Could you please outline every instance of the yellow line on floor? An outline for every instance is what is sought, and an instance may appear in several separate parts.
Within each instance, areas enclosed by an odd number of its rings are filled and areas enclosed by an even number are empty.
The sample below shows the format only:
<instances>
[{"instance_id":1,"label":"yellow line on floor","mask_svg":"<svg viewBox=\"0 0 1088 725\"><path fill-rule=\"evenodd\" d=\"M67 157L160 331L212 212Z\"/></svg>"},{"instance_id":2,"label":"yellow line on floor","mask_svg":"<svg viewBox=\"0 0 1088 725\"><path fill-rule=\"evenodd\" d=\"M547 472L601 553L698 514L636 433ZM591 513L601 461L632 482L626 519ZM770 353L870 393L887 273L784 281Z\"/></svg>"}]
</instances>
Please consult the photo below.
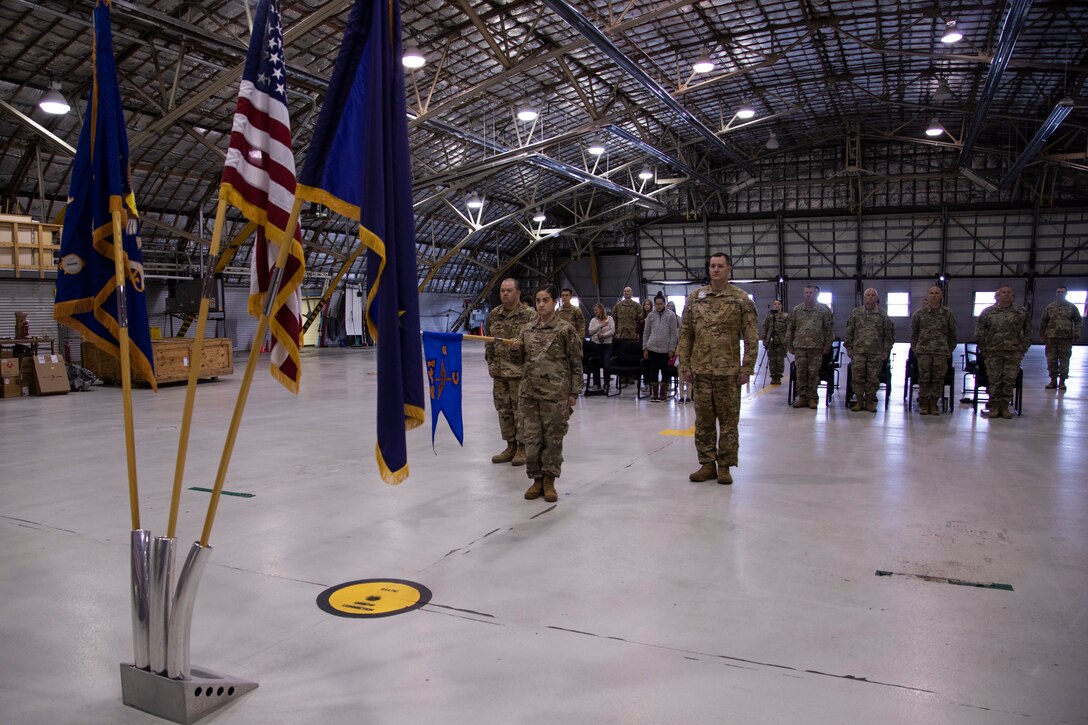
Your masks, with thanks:
<instances>
[{"instance_id":1,"label":"yellow line on floor","mask_svg":"<svg viewBox=\"0 0 1088 725\"><path fill-rule=\"evenodd\" d=\"M690 428L682 430L678 429L666 429L659 432L659 435L682 437L694 437L695 427L691 426Z\"/></svg>"}]
</instances>

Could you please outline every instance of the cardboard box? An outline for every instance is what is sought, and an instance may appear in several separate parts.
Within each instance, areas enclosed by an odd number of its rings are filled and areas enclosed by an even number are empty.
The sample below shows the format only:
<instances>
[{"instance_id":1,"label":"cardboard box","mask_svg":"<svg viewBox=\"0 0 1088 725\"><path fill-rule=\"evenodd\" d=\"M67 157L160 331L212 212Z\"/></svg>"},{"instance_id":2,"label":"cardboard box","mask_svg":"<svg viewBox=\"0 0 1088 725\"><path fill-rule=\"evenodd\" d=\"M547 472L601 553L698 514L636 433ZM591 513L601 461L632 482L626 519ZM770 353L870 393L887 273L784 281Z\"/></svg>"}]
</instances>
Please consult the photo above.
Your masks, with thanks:
<instances>
[{"instance_id":1,"label":"cardboard box","mask_svg":"<svg viewBox=\"0 0 1088 725\"><path fill-rule=\"evenodd\" d=\"M24 380L30 380L32 394L39 395L67 394L70 390L66 366L62 355L40 354L21 359L21 374Z\"/></svg>"},{"instance_id":2,"label":"cardboard box","mask_svg":"<svg viewBox=\"0 0 1088 725\"><path fill-rule=\"evenodd\" d=\"M5 358L0 358L0 398L22 397L22 383L19 359L7 357Z\"/></svg>"}]
</instances>

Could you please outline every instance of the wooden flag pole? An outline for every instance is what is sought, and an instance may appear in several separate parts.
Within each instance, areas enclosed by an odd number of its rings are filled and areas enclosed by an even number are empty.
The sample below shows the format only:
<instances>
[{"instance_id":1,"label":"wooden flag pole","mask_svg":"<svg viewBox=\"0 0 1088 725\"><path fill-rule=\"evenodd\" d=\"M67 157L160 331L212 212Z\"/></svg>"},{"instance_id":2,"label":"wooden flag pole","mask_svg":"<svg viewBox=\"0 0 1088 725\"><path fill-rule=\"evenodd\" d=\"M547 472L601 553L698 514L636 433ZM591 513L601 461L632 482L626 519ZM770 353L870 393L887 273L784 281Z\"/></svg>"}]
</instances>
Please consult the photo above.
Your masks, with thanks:
<instances>
[{"instance_id":1,"label":"wooden flag pole","mask_svg":"<svg viewBox=\"0 0 1088 725\"><path fill-rule=\"evenodd\" d=\"M215 262L219 249L225 218L227 202L220 193L209 251L209 267L206 273L204 293L201 298L193 346L190 357L190 368L179 441L166 538L175 538L178 513L182 486L197 383L202 359L202 353L210 304L209 280L213 281L215 277Z\"/></svg>"},{"instance_id":2,"label":"wooden flag pole","mask_svg":"<svg viewBox=\"0 0 1088 725\"><path fill-rule=\"evenodd\" d=\"M462 334L463 339L479 341L490 343L499 342L508 345L517 345L519 341L517 339L507 338L500 338L496 337L471 334Z\"/></svg>"},{"instance_id":3,"label":"wooden flag pole","mask_svg":"<svg viewBox=\"0 0 1088 725\"><path fill-rule=\"evenodd\" d=\"M261 344L269 326L270 309L278 293L283 271L294 239L294 230L297 225L302 203L301 199L296 196L286 229L289 230L286 241L280 244L273 276L266 295L265 305L263 309L249 354L246 367L223 450L200 541L201 547L207 547L230 461L254 374Z\"/></svg>"},{"instance_id":4,"label":"wooden flag pole","mask_svg":"<svg viewBox=\"0 0 1088 725\"><path fill-rule=\"evenodd\" d=\"M111 210L114 256L114 266L116 290L119 352L122 383L123 412L131 519L133 532L140 529L140 518L135 449L130 352L125 285L126 278L124 260L122 211L118 202L115 209L111 198Z\"/></svg>"}]
</instances>

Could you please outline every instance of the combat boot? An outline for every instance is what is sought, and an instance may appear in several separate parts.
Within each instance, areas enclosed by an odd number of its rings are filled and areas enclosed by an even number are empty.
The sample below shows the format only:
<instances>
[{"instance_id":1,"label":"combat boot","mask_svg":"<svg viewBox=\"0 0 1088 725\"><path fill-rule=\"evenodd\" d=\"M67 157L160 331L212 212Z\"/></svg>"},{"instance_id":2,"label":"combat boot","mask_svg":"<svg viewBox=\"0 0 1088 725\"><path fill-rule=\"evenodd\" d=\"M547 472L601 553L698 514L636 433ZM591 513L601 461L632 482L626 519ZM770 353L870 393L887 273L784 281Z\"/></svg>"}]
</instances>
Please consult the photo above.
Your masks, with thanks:
<instances>
[{"instance_id":1,"label":"combat boot","mask_svg":"<svg viewBox=\"0 0 1088 725\"><path fill-rule=\"evenodd\" d=\"M869 394L866 399L865 410L871 413L876 413L877 411L876 394Z\"/></svg>"},{"instance_id":2,"label":"combat boot","mask_svg":"<svg viewBox=\"0 0 1088 725\"><path fill-rule=\"evenodd\" d=\"M717 477L717 468L715 463L708 463L702 465L700 469L694 472L689 475L689 480L696 482L708 481Z\"/></svg>"},{"instance_id":3,"label":"combat boot","mask_svg":"<svg viewBox=\"0 0 1088 725\"><path fill-rule=\"evenodd\" d=\"M929 398L929 415L941 415L940 411L937 405L937 398Z\"/></svg>"},{"instance_id":4,"label":"combat boot","mask_svg":"<svg viewBox=\"0 0 1088 725\"><path fill-rule=\"evenodd\" d=\"M1045 387L1045 389L1050 390L1057 389L1058 387L1057 378L1052 377L1049 382Z\"/></svg>"},{"instance_id":5,"label":"combat boot","mask_svg":"<svg viewBox=\"0 0 1088 725\"><path fill-rule=\"evenodd\" d=\"M792 406L793 408L798 409L807 407L806 399L802 396L798 396Z\"/></svg>"},{"instance_id":6,"label":"combat boot","mask_svg":"<svg viewBox=\"0 0 1088 725\"><path fill-rule=\"evenodd\" d=\"M723 485L730 485L733 483L733 479L729 471L729 467L725 466L718 467L717 479L717 483Z\"/></svg>"},{"instance_id":7,"label":"combat boot","mask_svg":"<svg viewBox=\"0 0 1088 725\"><path fill-rule=\"evenodd\" d=\"M543 480L543 497L546 502L552 503L557 502L558 498L554 485L554 477L549 476L545 476Z\"/></svg>"},{"instance_id":8,"label":"combat boot","mask_svg":"<svg viewBox=\"0 0 1088 725\"><path fill-rule=\"evenodd\" d=\"M528 500L532 500L540 497L543 492L544 479L540 477L534 479L533 484L525 491L524 498Z\"/></svg>"},{"instance_id":9,"label":"combat boot","mask_svg":"<svg viewBox=\"0 0 1088 725\"><path fill-rule=\"evenodd\" d=\"M920 398L918 402L919 412L920 415L929 415L929 398Z\"/></svg>"},{"instance_id":10,"label":"combat boot","mask_svg":"<svg viewBox=\"0 0 1088 725\"><path fill-rule=\"evenodd\" d=\"M1009 403L1006 401L1002 401L999 407L999 413L1002 419L1011 419L1014 417L1012 413L1009 408Z\"/></svg>"},{"instance_id":11,"label":"combat boot","mask_svg":"<svg viewBox=\"0 0 1088 725\"><path fill-rule=\"evenodd\" d=\"M1064 391L1068 388L1066 388L1066 383L1065 378L1059 378L1058 389Z\"/></svg>"},{"instance_id":12,"label":"combat boot","mask_svg":"<svg viewBox=\"0 0 1088 725\"><path fill-rule=\"evenodd\" d=\"M855 403L851 406L850 410L854 412L860 412L864 410L865 404L865 397L859 394L856 398Z\"/></svg>"},{"instance_id":13,"label":"combat boot","mask_svg":"<svg viewBox=\"0 0 1088 725\"><path fill-rule=\"evenodd\" d=\"M497 464L502 463L506 463L512 461L515 456L517 448L516 444L512 442L509 442L505 450L491 457L492 462Z\"/></svg>"},{"instance_id":14,"label":"combat boot","mask_svg":"<svg viewBox=\"0 0 1088 725\"><path fill-rule=\"evenodd\" d=\"M511 461L512 466L522 466L526 465L526 453L524 445L518 445L515 453Z\"/></svg>"},{"instance_id":15,"label":"combat boot","mask_svg":"<svg viewBox=\"0 0 1088 725\"><path fill-rule=\"evenodd\" d=\"M781 376L772 376L771 383L773 385L780 385L781 383Z\"/></svg>"},{"instance_id":16,"label":"combat boot","mask_svg":"<svg viewBox=\"0 0 1088 725\"><path fill-rule=\"evenodd\" d=\"M989 419L993 419L1000 418L1000 404L995 401L990 401L987 410L984 411L983 416Z\"/></svg>"},{"instance_id":17,"label":"combat boot","mask_svg":"<svg viewBox=\"0 0 1088 725\"><path fill-rule=\"evenodd\" d=\"M818 404L819 400L818 396L808 399L807 403L809 408L814 410L818 409Z\"/></svg>"}]
</instances>

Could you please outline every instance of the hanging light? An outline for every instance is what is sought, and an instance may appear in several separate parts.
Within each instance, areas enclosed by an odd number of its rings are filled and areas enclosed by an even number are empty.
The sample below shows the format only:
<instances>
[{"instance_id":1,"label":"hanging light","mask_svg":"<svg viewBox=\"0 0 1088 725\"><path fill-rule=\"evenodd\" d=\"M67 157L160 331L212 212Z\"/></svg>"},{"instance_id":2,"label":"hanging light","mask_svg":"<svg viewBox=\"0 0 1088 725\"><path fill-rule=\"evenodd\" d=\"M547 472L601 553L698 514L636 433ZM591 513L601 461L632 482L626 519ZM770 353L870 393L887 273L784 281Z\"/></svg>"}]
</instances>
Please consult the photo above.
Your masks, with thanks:
<instances>
[{"instance_id":1,"label":"hanging light","mask_svg":"<svg viewBox=\"0 0 1088 725\"><path fill-rule=\"evenodd\" d=\"M647 165L642 167L638 174L638 177L643 180L648 180L654 178L654 171Z\"/></svg>"},{"instance_id":2,"label":"hanging light","mask_svg":"<svg viewBox=\"0 0 1088 725\"><path fill-rule=\"evenodd\" d=\"M542 209L537 209L534 213L531 220L537 223L542 223L546 220L546 216Z\"/></svg>"},{"instance_id":3,"label":"hanging light","mask_svg":"<svg viewBox=\"0 0 1088 725\"><path fill-rule=\"evenodd\" d=\"M940 102L946 101L952 97L952 93L950 88L944 79L938 79L938 87L934 92L932 96L933 100Z\"/></svg>"},{"instance_id":4,"label":"hanging light","mask_svg":"<svg viewBox=\"0 0 1088 725\"><path fill-rule=\"evenodd\" d=\"M426 59L418 48L413 44L409 44L405 46L402 57L402 63L405 68L412 69L417 69L422 67L426 64Z\"/></svg>"},{"instance_id":5,"label":"hanging light","mask_svg":"<svg viewBox=\"0 0 1088 725\"><path fill-rule=\"evenodd\" d=\"M715 65L709 55L703 54L695 60L691 69L696 73L709 73L714 69Z\"/></svg>"},{"instance_id":6,"label":"hanging light","mask_svg":"<svg viewBox=\"0 0 1088 725\"><path fill-rule=\"evenodd\" d=\"M465 201L467 209L474 210L481 209L484 203L482 197L477 192L473 192L467 196Z\"/></svg>"},{"instance_id":7,"label":"hanging light","mask_svg":"<svg viewBox=\"0 0 1088 725\"><path fill-rule=\"evenodd\" d=\"M528 123L534 121L538 118L538 112L534 109L528 106L522 106L517 112L517 116L518 120Z\"/></svg>"},{"instance_id":8,"label":"hanging light","mask_svg":"<svg viewBox=\"0 0 1088 725\"><path fill-rule=\"evenodd\" d=\"M51 88L44 93L39 101L39 107L47 113L55 115L62 115L70 112L70 106L60 90L61 87L59 82L50 82Z\"/></svg>"},{"instance_id":9,"label":"hanging light","mask_svg":"<svg viewBox=\"0 0 1088 725\"><path fill-rule=\"evenodd\" d=\"M766 142L765 146L767 149L772 151L780 149L780 143L775 133L772 131L769 136Z\"/></svg>"},{"instance_id":10,"label":"hanging light","mask_svg":"<svg viewBox=\"0 0 1088 725\"><path fill-rule=\"evenodd\" d=\"M952 44L958 42L963 39L963 34L959 31L955 20L948 20L945 25L945 28L940 41L945 44Z\"/></svg>"},{"instance_id":11,"label":"hanging light","mask_svg":"<svg viewBox=\"0 0 1088 725\"><path fill-rule=\"evenodd\" d=\"M942 135L945 131L937 118L932 118L925 131L925 134L930 137L936 137Z\"/></svg>"},{"instance_id":12,"label":"hanging light","mask_svg":"<svg viewBox=\"0 0 1088 725\"><path fill-rule=\"evenodd\" d=\"M737 117L743 120L747 120L753 118L756 114L756 112L749 100L744 100L736 113Z\"/></svg>"},{"instance_id":13,"label":"hanging light","mask_svg":"<svg viewBox=\"0 0 1088 725\"><path fill-rule=\"evenodd\" d=\"M594 138L590 143L587 149L588 153L595 156L599 156L605 154L605 148L602 142Z\"/></svg>"}]
</instances>

